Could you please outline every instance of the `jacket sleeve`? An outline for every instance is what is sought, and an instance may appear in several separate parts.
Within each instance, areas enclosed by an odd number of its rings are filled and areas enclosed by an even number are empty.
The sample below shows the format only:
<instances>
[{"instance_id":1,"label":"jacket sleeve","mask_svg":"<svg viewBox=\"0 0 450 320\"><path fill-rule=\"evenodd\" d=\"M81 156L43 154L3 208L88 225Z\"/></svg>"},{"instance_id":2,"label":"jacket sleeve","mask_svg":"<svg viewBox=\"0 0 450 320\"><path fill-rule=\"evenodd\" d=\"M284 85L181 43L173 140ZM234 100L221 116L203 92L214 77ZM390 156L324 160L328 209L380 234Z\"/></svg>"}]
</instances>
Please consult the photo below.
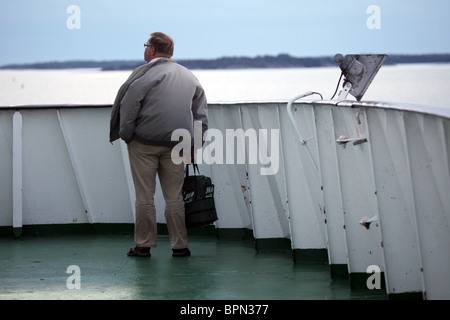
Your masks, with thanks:
<instances>
[{"instance_id":1,"label":"jacket sleeve","mask_svg":"<svg viewBox=\"0 0 450 320\"><path fill-rule=\"evenodd\" d=\"M201 121L202 123L202 142L204 142L203 139L204 134L208 128L208 112L207 101L205 93L201 85L198 85L192 102L192 108L193 120L196 121Z\"/></svg>"},{"instance_id":2,"label":"jacket sleeve","mask_svg":"<svg viewBox=\"0 0 450 320\"><path fill-rule=\"evenodd\" d=\"M120 129L119 133L120 137L128 144L134 137L136 122L141 106L141 102L152 88L154 86L160 82L161 80L157 78L152 79L148 71L147 74L136 80L129 86L120 103Z\"/></svg>"}]
</instances>

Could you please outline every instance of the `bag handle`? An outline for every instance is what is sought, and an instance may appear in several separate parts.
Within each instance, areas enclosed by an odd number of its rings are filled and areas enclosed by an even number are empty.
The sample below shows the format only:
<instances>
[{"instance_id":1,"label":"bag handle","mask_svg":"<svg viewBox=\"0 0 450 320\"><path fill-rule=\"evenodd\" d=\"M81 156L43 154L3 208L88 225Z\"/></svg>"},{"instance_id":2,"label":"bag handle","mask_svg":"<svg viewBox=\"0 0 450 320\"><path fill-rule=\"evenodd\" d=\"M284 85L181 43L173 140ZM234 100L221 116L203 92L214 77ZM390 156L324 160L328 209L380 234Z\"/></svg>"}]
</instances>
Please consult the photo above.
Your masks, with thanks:
<instances>
[{"instance_id":1,"label":"bag handle","mask_svg":"<svg viewBox=\"0 0 450 320\"><path fill-rule=\"evenodd\" d=\"M200 172L197 164L195 163L193 163L194 172L194 176L197 170L197 174L200 175ZM189 175L189 164L186 164L185 171L185 176L188 177Z\"/></svg>"}]
</instances>

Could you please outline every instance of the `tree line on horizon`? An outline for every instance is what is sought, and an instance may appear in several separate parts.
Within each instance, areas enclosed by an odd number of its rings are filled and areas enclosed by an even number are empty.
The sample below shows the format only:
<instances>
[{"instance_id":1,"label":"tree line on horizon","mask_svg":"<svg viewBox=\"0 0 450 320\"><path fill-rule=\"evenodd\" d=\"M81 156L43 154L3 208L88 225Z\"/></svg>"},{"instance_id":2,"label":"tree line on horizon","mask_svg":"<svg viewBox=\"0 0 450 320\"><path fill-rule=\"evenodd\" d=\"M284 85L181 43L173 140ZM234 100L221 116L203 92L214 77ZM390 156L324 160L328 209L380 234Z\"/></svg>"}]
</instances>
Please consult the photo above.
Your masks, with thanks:
<instances>
[{"instance_id":1,"label":"tree line on horizon","mask_svg":"<svg viewBox=\"0 0 450 320\"><path fill-rule=\"evenodd\" d=\"M207 59L175 60L180 64L190 69L234 69L257 68L301 68L338 66L333 57L294 57L287 54L280 54L276 56L238 57L223 57L215 59ZM146 61L136 60L91 61L74 60L63 62L48 62L25 64L11 64L0 67L0 69L64 69L87 68L98 68L104 71L123 70L132 70L138 66L144 64ZM432 54L410 55L401 54L403 55L388 55L385 65L391 64L412 63L450 63L450 54Z\"/></svg>"}]
</instances>

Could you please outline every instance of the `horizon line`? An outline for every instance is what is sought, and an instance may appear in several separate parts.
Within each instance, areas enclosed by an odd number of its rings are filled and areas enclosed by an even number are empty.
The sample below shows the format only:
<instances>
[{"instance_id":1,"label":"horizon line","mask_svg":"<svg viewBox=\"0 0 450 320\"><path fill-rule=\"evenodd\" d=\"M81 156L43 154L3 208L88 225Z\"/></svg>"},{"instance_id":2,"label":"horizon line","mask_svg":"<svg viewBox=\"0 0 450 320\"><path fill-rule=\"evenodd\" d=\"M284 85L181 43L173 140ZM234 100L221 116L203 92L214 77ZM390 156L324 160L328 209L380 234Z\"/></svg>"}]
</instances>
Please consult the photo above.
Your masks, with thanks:
<instances>
[{"instance_id":1,"label":"horizon line","mask_svg":"<svg viewBox=\"0 0 450 320\"><path fill-rule=\"evenodd\" d=\"M264 54L259 54L254 56L234 55L224 56L213 58L172 58L173 60L186 62L191 61L212 61L224 59L228 59L243 58L247 59L268 58L274 58L286 56L287 57L297 59L314 59L333 58L335 54L331 55L303 56L296 56L286 53L280 53L276 55ZM57 60L50 60L34 62L25 62L9 63L0 65L0 68L26 66L35 66L41 64L55 63L60 64L78 62L93 62L97 63L120 62L136 62L141 61L146 62L142 59L134 59L118 58L116 59L79 59ZM429 56L450 56L450 52L446 53L394 53L386 54L390 56L418 57ZM359 54L376 54L374 53L356 53ZM353 52L348 54L354 54Z\"/></svg>"}]
</instances>

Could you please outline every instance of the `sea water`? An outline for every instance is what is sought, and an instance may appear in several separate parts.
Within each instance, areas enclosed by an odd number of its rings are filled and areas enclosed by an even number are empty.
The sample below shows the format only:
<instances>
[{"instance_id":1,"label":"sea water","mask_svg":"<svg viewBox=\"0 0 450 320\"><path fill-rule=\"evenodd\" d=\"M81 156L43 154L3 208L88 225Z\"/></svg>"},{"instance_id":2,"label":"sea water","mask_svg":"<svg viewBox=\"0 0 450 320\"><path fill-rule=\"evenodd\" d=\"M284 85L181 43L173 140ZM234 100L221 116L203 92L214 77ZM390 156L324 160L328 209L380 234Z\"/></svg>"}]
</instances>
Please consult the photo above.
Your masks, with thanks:
<instances>
[{"instance_id":1,"label":"sea water","mask_svg":"<svg viewBox=\"0 0 450 320\"><path fill-rule=\"evenodd\" d=\"M64 70L0 70L0 106L23 105L82 104L112 104L121 85L130 75L130 71L103 71L96 69L66 69ZM340 75L340 68L336 67L312 68L262 69L202 70L192 70L203 85L209 102L262 101L287 101L293 97L307 91L315 91L320 93L324 99L330 99L335 92ZM450 64L403 64L399 65L386 65L381 68L362 100L401 103L407 103L450 108ZM349 95L347 99L355 99ZM319 99L318 95L312 97Z\"/></svg>"}]
</instances>

